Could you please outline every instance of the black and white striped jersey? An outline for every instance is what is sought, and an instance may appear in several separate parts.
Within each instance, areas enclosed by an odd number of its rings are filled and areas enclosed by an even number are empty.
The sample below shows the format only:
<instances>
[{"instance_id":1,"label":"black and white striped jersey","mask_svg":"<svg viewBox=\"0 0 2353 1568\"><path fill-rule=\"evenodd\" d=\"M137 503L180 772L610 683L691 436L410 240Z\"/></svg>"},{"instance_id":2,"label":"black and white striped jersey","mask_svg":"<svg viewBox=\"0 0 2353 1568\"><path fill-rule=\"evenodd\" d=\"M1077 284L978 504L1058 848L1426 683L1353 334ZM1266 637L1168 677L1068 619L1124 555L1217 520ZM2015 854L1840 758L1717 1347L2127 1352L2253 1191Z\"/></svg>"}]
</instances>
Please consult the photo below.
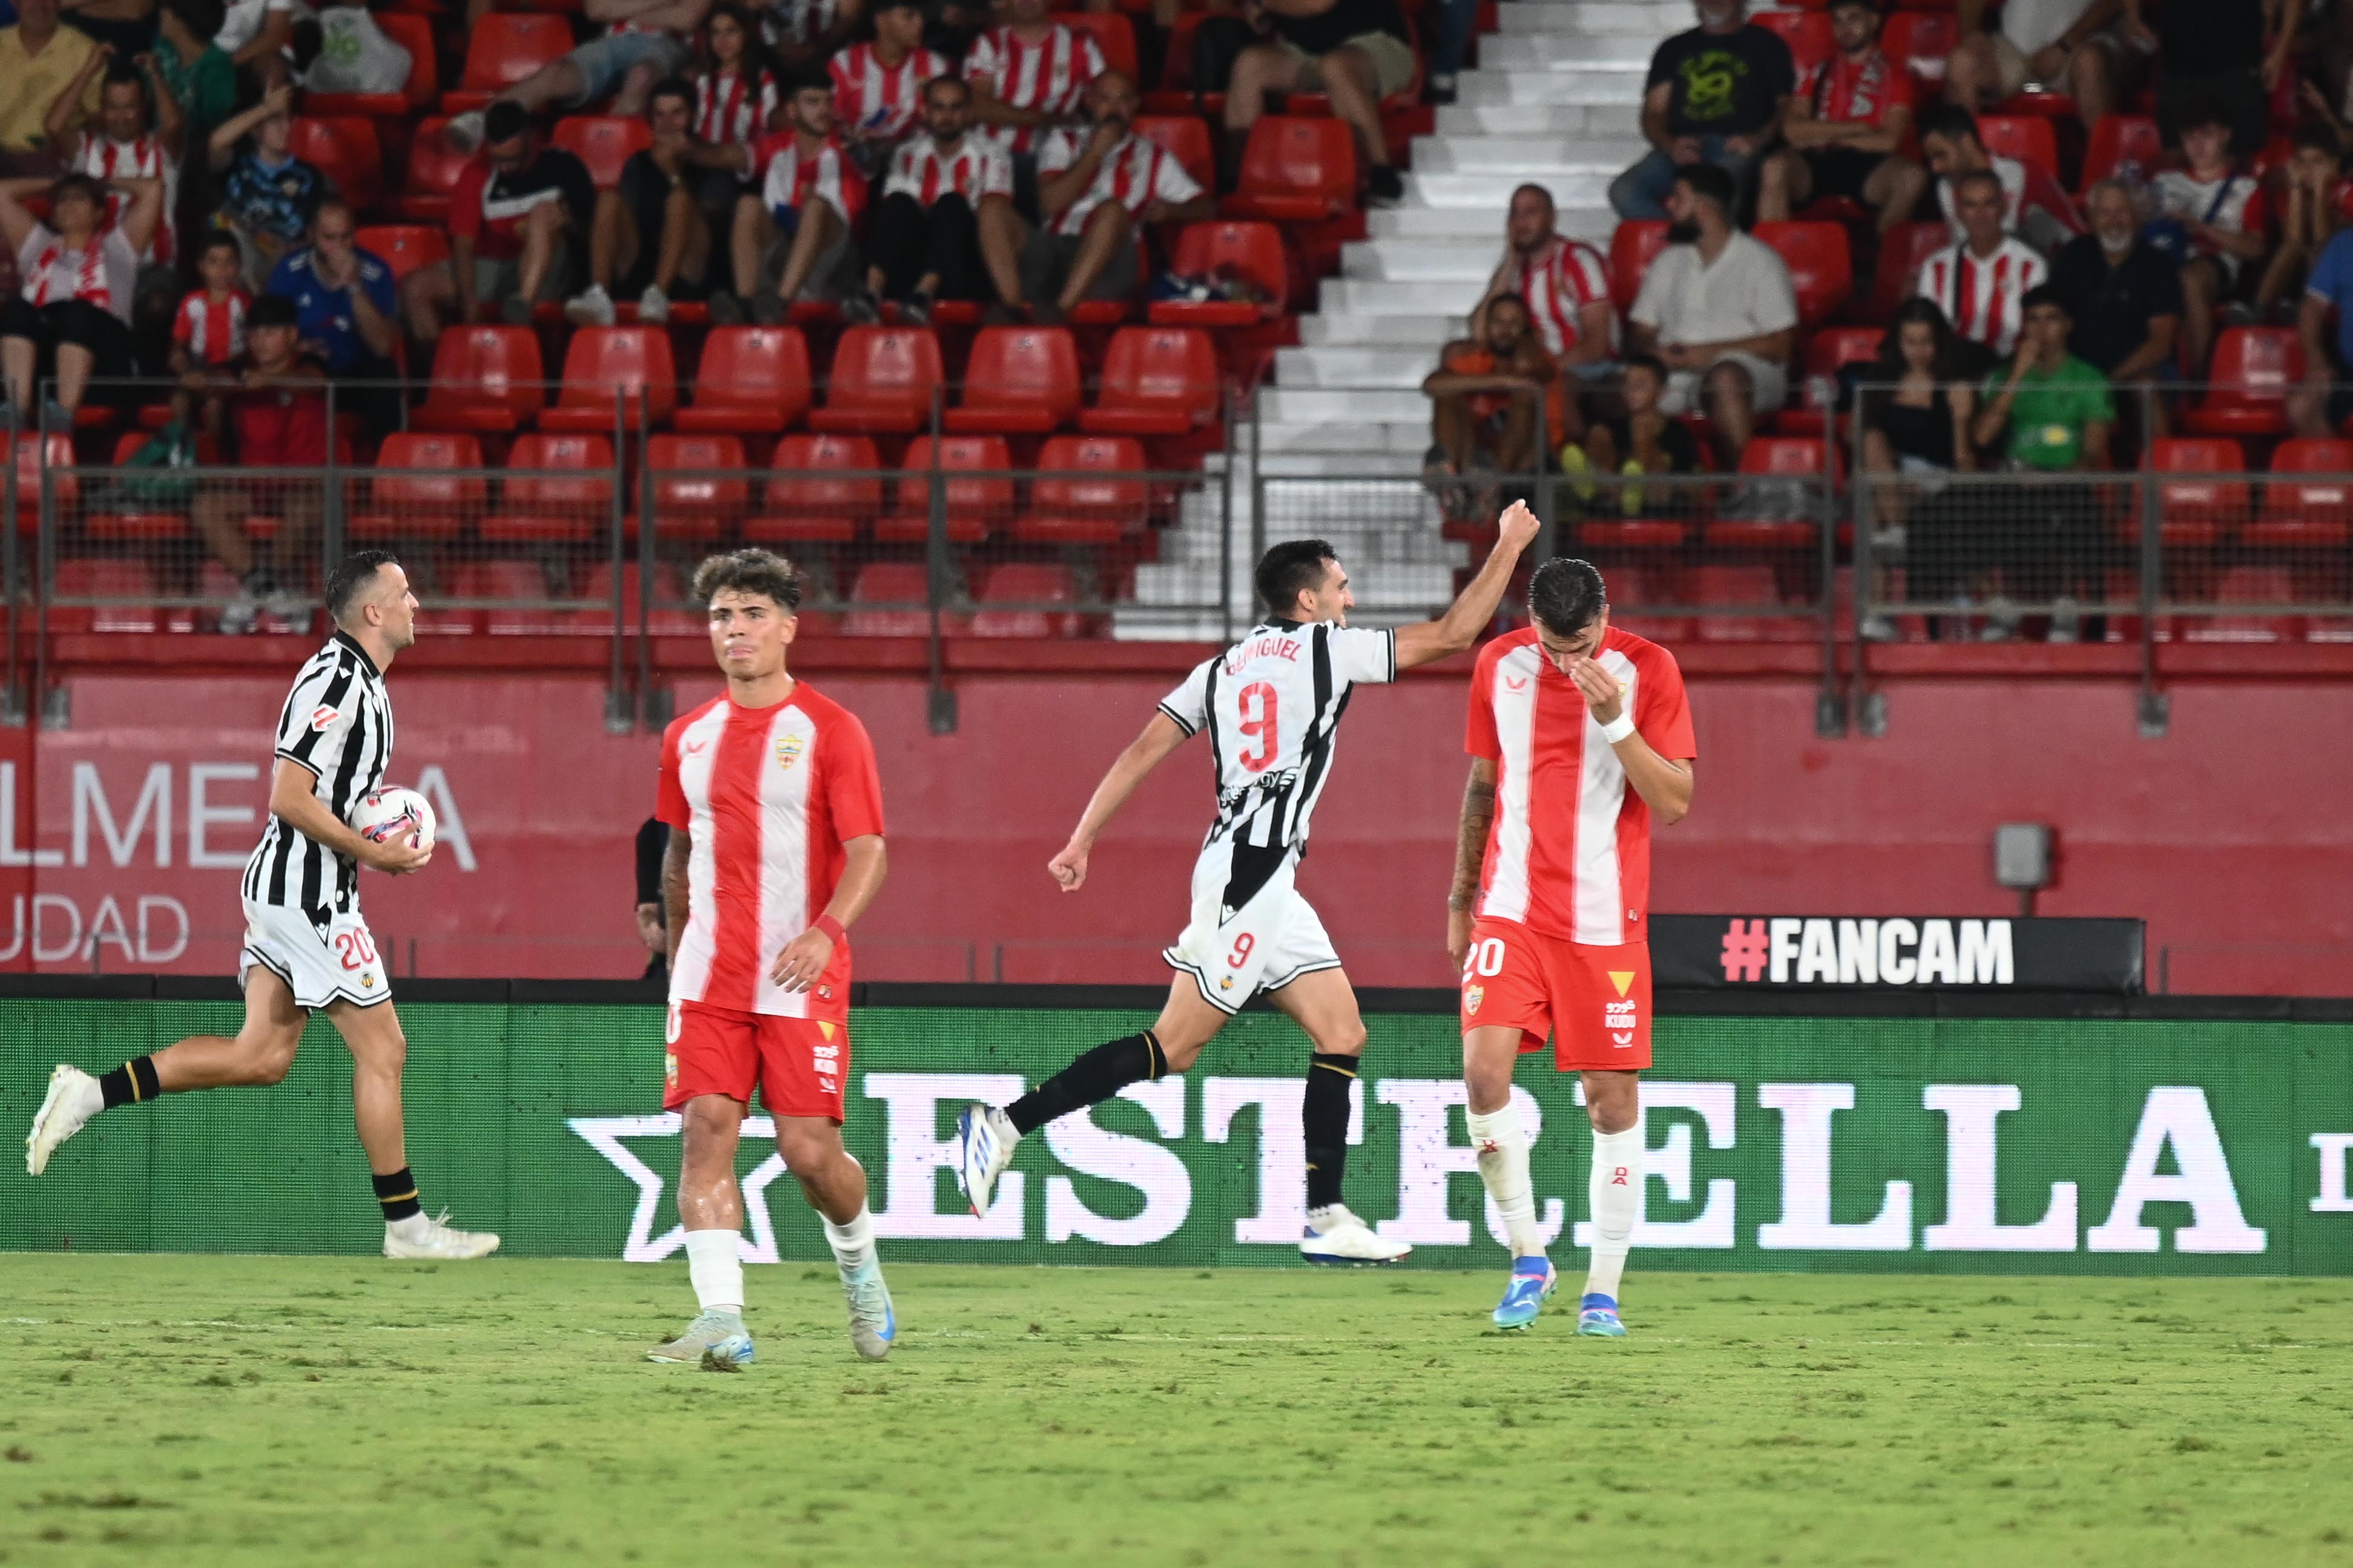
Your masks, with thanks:
<instances>
[{"instance_id":1,"label":"black and white striped jersey","mask_svg":"<svg viewBox=\"0 0 2353 1568\"><path fill-rule=\"evenodd\" d=\"M357 640L340 631L302 667L287 699L276 730L275 756L310 770L315 776L314 795L338 821L347 821L357 804L381 783L395 739L392 711L382 675ZM347 913L357 908L357 862L320 845L272 814L244 873L243 896L248 902L299 910L322 925L330 913Z\"/></svg>"},{"instance_id":2,"label":"black and white striped jersey","mask_svg":"<svg viewBox=\"0 0 2353 1568\"><path fill-rule=\"evenodd\" d=\"M1398 674L1394 632L1276 620L1262 623L1226 651L1198 665L1160 705L1160 710L1187 731L1208 734L1219 797L1219 816L1205 842L1286 849L1304 843L1311 814L1329 775L1337 726L1355 684L1392 682Z\"/></svg>"}]
</instances>

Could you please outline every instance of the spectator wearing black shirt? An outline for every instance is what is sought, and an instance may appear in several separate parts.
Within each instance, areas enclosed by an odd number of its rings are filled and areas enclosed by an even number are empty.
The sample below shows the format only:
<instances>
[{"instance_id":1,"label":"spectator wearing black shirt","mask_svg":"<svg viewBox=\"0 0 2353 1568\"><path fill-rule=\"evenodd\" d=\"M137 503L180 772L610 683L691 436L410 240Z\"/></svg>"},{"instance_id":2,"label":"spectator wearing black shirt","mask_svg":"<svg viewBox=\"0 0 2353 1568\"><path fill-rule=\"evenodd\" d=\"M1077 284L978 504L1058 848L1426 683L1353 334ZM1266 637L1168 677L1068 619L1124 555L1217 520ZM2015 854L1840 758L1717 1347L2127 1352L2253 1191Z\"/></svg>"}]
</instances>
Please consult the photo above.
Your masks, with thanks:
<instances>
[{"instance_id":1,"label":"spectator wearing black shirt","mask_svg":"<svg viewBox=\"0 0 2353 1568\"><path fill-rule=\"evenodd\" d=\"M1225 112L1229 161L1238 166L1240 144L1263 110L1266 93L1322 92L1328 96L1334 113L1350 125L1369 171L1368 201L1374 206L1393 206L1403 199L1402 182L1391 163L1379 114L1380 101L1411 85L1417 64L1398 0L1246 0L1245 15L1256 26L1262 19L1268 37L1238 56L1229 79Z\"/></svg>"},{"instance_id":2,"label":"spectator wearing black shirt","mask_svg":"<svg viewBox=\"0 0 2353 1568\"><path fill-rule=\"evenodd\" d=\"M2218 100L2230 118L2232 154L2242 161L2261 153L2268 135L2269 97L2288 68L2295 37L2305 10L2305 0L2282 0L2275 34L2266 42L2267 17L2273 7L2242 0L2163 0L2161 34L2146 22L2147 0L2125 0L2126 40L2158 58L2157 115L2166 146L2178 148L2188 111L2195 105Z\"/></svg>"},{"instance_id":3,"label":"spectator wearing black shirt","mask_svg":"<svg viewBox=\"0 0 2353 1568\"><path fill-rule=\"evenodd\" d=\"M698 96L693 83L674 77L657 85L649 96L647 118L652 141L626 160L616 188L598 192L591 232L588 287L566 304L566 314L577 325L611 326L616 319L615 295L637 297L639 322L656 326L668 321L671 295L681 286L699 294L712 265L717 240L698 197L698 179L708 174L689 163Z\"/></svg>"},{"instance_id":4,"label":"spectator wearing black shirt","mask_svg":"<svg viewBox=\"0 0 2353 1568\"><path fill-rule=\"evenodd\" d=\"M1641 127L1652 150L1612 183L1609 203L1621 219L1662 220L1677 168L1699 163L1712 163L1733 175L1736 190L1745 192L1757 159L1776 142L1795 87L1795 68L1788 47L1774 32L1745 22L1743 0L1696 0L1699 26L1666 39L1652 57L1641 112Z\"/></svg>"},{"instance_id":5,"label":"spectator wearing black shirt","mask_svg":"<svg viewBox=\"0 0 2353 1568\"><path fill-rule=\"evenodd\" d=\"M2178 263L2168 254L2143 239L2133 188L2121 179L2097 182L2088 195L2092 231L2067 243L2054 259L2051 282L2073 319L2068 350L2117 384L2148 380L2171 363L2183 311L2183 299Z\"/></svg>"},{"instance_id":6,"label":"spectator wearing black shirt","mask_svg":"<svg viewBox=\"0 0 2353 1568\"><path fill-rule=\"evenodd\" d=\"M596 201L596 184L580 160L566 151L543 146L525 111L512 103L496 102L485 113L485 142L453 189L448 222L450 258L414 271L403 281L400 297L413 333L423 343L438 339L442 313L454 308L458 321L473 321L485 302L494 303L508 324L528 324L535 302L565 300L572 269L585 250Z\"/></svg>"},{"instance_id":7,"label":"spectator wearing black shirt","mask_svg":"<svg viewBox=\"0 0 2353 1568\"><path fill-rule=\"evenodd\" d=\"M1661 407L1670 379L1664 363L1652 354L1633 354L1622 362L1622 417L1599 419L1588 426L1581 444L1564 447L1560 455L1564 471L1619 476L1631 481L1613 490L1605 487L1599 491L1599 508L1615 506L1627 517L1667 518L1690 514L1697 492L1682 486L1651 486L1641 481L1653 475L1686 475L1700 472L1703 460L1690 426L1666 415Z\"/></svg>"},{"instance_id":8,"label":"spectator wearing black shirt","mask_svg":"<svg viewBox=\"0 0 2353 1568\"><path fill-rule=\"evenodd\" d=\"M642 977L648 981L667 982L667 919L661 889L661 868L667 847L669 827L657 818L649 818L637 832L635 845L636 896L635 917L638 937L650 955Z\"/></svg>"}]
</instances>

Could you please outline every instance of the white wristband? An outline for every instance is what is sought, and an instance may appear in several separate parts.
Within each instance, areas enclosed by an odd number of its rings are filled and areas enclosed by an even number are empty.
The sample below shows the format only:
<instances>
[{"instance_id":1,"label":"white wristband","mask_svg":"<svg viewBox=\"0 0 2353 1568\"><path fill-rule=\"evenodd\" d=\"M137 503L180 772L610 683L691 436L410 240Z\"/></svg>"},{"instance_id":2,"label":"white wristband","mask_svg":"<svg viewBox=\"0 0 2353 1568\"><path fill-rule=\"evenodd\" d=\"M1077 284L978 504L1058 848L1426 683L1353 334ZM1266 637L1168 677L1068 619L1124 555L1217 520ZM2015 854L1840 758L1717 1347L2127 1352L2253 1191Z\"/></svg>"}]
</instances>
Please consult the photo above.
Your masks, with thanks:
<instances>
[{"instance_id":1,"label":"white wristband","mask_svg":"<svg viewBox=\"0 0 2353 1568\"><path fill-rule=\"evenodd\" d=\"M1601 726L1603 737L1613 746L1632 735L1636 730L1635 721L1630 712L1622 712L1618 719Z\"/></svg>"}]
</instances>

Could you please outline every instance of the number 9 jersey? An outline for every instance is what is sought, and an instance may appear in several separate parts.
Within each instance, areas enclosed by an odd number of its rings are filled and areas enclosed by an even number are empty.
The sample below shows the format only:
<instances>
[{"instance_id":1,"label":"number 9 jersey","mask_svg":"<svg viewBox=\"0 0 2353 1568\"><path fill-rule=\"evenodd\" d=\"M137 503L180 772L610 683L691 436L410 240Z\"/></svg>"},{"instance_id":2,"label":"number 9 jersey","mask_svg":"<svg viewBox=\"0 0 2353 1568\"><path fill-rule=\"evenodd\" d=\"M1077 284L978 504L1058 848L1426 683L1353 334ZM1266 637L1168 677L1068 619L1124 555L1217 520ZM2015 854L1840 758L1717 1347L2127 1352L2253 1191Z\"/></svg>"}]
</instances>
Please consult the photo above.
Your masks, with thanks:
<instances>
[{"instance_id":1,"label":"number 9 jersey","mask_svg":"<svg viewBox=\"0 0 2353 1568\"><path fill-rule=\"evenodd\" d=\"M1158 709L1187 733L1208 735L1219 809L1194 870L1189 924L1164 956L1172 966L1193 975L1206 1002L1230 1015L1260 989L1275 990L1304 973L1341 963L1314 910L1293 887L1313 811L1330 775L1336 728L1355 684L1392 682L1397 673L1395 636L1390 632L1271 619L1195 668Z\"/></svg>"}]
</instances>

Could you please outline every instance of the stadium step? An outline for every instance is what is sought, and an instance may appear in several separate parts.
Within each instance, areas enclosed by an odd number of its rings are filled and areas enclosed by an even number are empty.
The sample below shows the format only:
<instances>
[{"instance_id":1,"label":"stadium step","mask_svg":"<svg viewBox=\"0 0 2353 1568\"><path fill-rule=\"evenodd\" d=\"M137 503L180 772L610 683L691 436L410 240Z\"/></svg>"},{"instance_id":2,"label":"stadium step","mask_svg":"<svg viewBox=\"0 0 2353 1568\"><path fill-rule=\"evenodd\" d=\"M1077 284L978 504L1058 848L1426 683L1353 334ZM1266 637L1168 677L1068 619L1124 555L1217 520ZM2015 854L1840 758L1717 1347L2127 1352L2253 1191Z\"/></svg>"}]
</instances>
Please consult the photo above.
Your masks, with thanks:
<instances>
[{"instance_id":1,"label":"stadium step","mask_svg":"<svg viewBox=\"0 0 2353 1568\"><path fill-rule=\"evenodd\" d=\"M1413 156L1416 174L1502 172L1539 174L1555 185L1556 202L1580 205L1580 192L1590 188L1598 200L1619 173L1644 154L1645 144L1634 139L1601 142L1588 138L1555 134L1507 136L1432 136L1418 144ZM1556 187L1556 180L1566 174L1578 182L1567 192ZM1588 180L1599 180L1599 186L1588 186Z\"/></svg>"},{"instance_id":2,"label":"stadium step","mask_svg":"<svg viewBox=\"0 0 2353 1568\"><path fill-rule=\"evenodd\" d=\"M1574 29L1525 33L1507 33L1482 43L1482 65L1488 68L1518 69L1524 68L1647 68L1656 40L1646 34L1599 34Z\"/></svg>"},{"instance_id":3,"label":"stadium step","mask_svg":"<svg viewBox=\"0 0 2353 1568\"><path fill-rule=\"evenodd\" d=\"M1438 136L1545 134L1575 137L1624 136L1630 125L1622 104L1584 105L1535 101L1483 104L1457 103L1438 109L1435 130Z\"/></svg>"},{"instance_id":4,"label":"stadium step","mask_svg":"<svg viewBox=\"0 0 2353 1568\"><path fill-rule=\"evenodd\" d=\"M1633 124L1646 75L1644 66L1546 69L1527 67L1514 68L1487 68L1466 73L1458 80L1458 102L1476 106L1547 102L1616 110L1627 117L1622 123Z\"/></svg>"},{"instance_id":5,"label":"stadium step","mask_svg":"<svg viewBox=\"0 0 2353 1568\"><path fill-rule=\"evenodd\" d=\"M1345 279L1382 281L1472 283L1469 300L1474 300L1497 266L1504 247L1500 224L1491 233L1475 237L1351 243L1343 249L1342 274Z\"/></svg>"},{"instance_id":6,"label":"stadium step","mask_svg":"<svg viewBox=\"0 0 2353 1568\"><path fill-rule=\"evenodd\" d=\"M1606 203L1607 190L1617 171L1566 170L1556 164L1546 166L1537 157L1520 154L1520 165L1498 169L1417 171L1404 178L1409 198L1437 206L1472 207L1488 213L1499 235L1511 194L1523 183L1540 183L1552 191L1556 205L1574 207L1597 206ZM1491 154L1499 162L1515 155L1508 151Z\"/></svg>"},{"instance_id":7,"label":"stadium step","mask_svg":"<svg viewBox=\"0 0 2353 1568\"><path fill-rule=\"evenodd\" d=\"M1367 233L1371 239L1478 237L1501 245L1504 215L1476 208L1419 205L1375 210L1366 215ZM1606 251L1616 223L1613 213L1598 202L1592 205L1556 207L1556 220L1558 232L1585 240Z\"/></svg>"},{"instance_id":8,"label":"stadium step","mask_svg":"<svg viewBox=\"0 0 2353 1568\"><path fill-rule=\"evenodd\" d=\"M1500 31L1503 37L1566 32L1630 35L1655 41L1694 25L1691 7L1670 0L1641 0L1636 4L1620 0L1569 0L1566 3L1539 3L1535 0L1519 0L1499 8Z\"/></svg>"},{"instance_id":9,"label":"stadium step","mask_svg":"<svg viewBox=\"0 0 2353 1568\"><path fill-rule=\"evenodd\" d=\"M1413 347L1427 354L1437 344L1448 338L1462 323L1461 315L1433 314L1383 316L1338 314L1318 315L1304 317L1299 322L1303 344L1309 348L1365 346Z\"/></svg>"},{"instance_id":10,"label":"stadium step","mask_svg":"<svg viewBox=\"0 0 2353 1568\"><path fill-rule=\"evenodd\" d=\"M1350 388L1417 388L1434 368L1430 347L1427 343L1414 348L1348 347L1288 348L1278 351L1276 361L1276 384L1288 389L1325 385Z\"/></svg>"}]
</instances>

